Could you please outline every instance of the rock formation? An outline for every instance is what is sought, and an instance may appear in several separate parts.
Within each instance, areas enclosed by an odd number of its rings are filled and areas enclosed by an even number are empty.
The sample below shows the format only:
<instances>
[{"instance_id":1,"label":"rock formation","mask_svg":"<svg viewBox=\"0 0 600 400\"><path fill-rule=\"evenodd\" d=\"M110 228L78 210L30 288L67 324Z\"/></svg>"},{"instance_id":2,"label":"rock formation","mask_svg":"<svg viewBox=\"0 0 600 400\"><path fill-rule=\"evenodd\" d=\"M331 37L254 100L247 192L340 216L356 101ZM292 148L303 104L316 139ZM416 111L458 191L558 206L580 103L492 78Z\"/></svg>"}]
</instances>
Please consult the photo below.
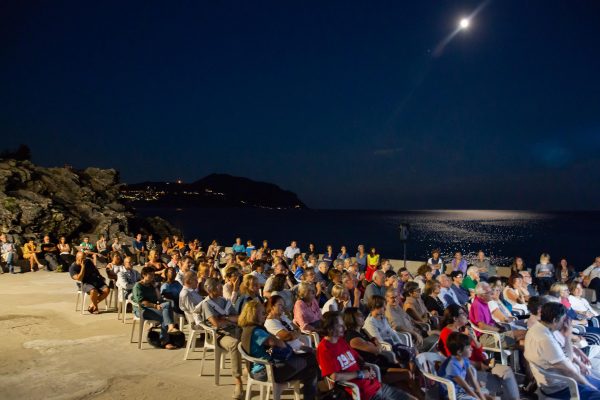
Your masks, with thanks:
<instances>
[{"instance_id":1,"label":"rock formation","mask_svg":"<svg viewBox=\"0 0 600 400\"><path fill-rule=\"evenodd\" d=\"M161 232L152 231L159 236L177 232L166 221L154 218L146 221L139 221L132 211L119 200L119 173L113 169L86 168L80 171L67 168L48 168L37 166L28 161L7 160L0 160L0 231L20 238L35 237L38 241L43 234L50 234L54 239L63 236L70 238L79 237L82 233L94 235L102 233L110 237L118 233L129 234L131 228L150 230L156 225L161 227Z\"/></svg>"}]
</instances>

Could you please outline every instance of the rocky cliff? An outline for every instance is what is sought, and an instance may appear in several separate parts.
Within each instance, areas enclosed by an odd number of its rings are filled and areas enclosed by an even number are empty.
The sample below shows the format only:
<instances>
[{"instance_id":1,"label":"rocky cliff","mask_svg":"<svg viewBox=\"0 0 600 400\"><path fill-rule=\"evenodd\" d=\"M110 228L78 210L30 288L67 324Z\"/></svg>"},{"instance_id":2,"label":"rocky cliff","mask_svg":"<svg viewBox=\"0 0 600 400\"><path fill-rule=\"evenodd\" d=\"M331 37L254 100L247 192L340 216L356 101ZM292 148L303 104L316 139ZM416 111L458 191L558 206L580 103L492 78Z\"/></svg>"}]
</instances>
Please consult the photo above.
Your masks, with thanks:
<instances>
[{"instance_id":1,"label":"rocky cliff","mask_svg":"<svg viewBox=\"0 0 600 400\"><path fill-rule=\"evenodd\" d=\"M40 235L49 234L55 238L62 236L69 238L79 237L83 233L95 235L102 233L112 236L118 232L128 234L135 229L151 230L156 225L162 232L154 231L158 235L172 234L176 231L166 221L154 218L150 220L139 220L119 199L119 173L113 169L87 168L83 170L75 170L67 168L48 168L37 166L28 161L0 160L0 231L25 238L32 236L39 240Z\"/></svg>"}]
</instances>

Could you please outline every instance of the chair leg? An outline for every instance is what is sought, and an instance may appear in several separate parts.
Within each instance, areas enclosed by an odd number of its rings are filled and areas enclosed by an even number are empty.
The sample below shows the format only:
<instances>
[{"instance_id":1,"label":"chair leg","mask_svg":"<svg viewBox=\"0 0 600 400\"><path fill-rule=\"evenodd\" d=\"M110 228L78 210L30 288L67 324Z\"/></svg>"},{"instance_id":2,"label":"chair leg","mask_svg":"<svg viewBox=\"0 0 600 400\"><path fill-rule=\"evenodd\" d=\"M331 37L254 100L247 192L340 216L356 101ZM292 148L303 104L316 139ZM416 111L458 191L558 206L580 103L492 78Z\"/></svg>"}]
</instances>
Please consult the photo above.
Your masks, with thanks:
<instances>
[{"instance_id":1,"label":"chair leg","mask_svg":"<svg viewBox=\"0 0 600 400\"><path fill-rule=\"evenodd\" d=\"M246 388L245 400L250 400L251 398L252 382L250 377L248 377Z\"/></svg>"},{"instance_id":2,"label":"chair leg","mask_svg":"<svg viewBox=\"0 0 600 400\"><path fill-rule=\"evenodd\" d=\"M222 354L217 344L214 351L215 353L215 382L216 386L219 386L220 376L221 362L223 361L221 360Z\"/></svg>"},{"instance_id":3,"label":"chair leg","mask_svg":"<svg viewBox=\"0 0 600 400\"><path fill-rule=\"evenodd\" d=\"M143 334L145 325L145 321L141 315L140 316L139 332L138 349L142 350L142 346Z\"/></svg>"},{"instance_id":4,"label":"chair leg","mask_svg":"<svg viewBox=\"0 0 600 400\"><path fill-rule=\"evenodd\" d=\"M205 345L203 348L202 360L201 363L200 374L198 375L203 376L203 372L206 355L207 349Z\"/></svg>"},{"instance_id":5,"label":"chair leg","mask_svg":"<svg viewBox=\"0 0 600 400\"><path fill-rule=\"evenodd\" d=\"M76 312L79 311L80 297L81 293L79 290L77 293L77 297L75 305L75 310Z\"/></svg>"},{"instance_id":6,"label":"chair leg","mask_svg":"<svg viewBox=\"0 0 600 400\"><path fill-rule=\"evenodd\" d=\"M269 393L268 389L267 387L266 396L265 395L265 386L261 384L259 387L260 387L259 399L261 400L265 400L268 399Z\"/></svg>"},{"instance_id":7,"label":"chair leg","mask_svg":"<svg viewBox=\"0 0 600 400\"><path fill-rule=\"evenodd\" d=\"M301 396L300 385L299 381L296 381L294 384L293 388L294 396L294 400L300 400Z\"/></svg>"},{"instance_id":8,"label":"chair leg","mask_svg":"<svg viewBox=\"0 0 600 400\"><path fill-rule=\"evenodd\" d=\"M188 358L189 353L191 349L195 349L196 333L196 331L194 330L190 330L190 336L186 347L186 351L184 356L184 360L187 360Z\"/></svg>"},{"instance_id":9,"label":"chair leg","mask_svg":"<svg viewBox=\"0 0 600 400\"><path fill-rule=\"evenodd\" d=\"M130 343L133 343L134 333L136 324L136 320L134 319L133 321L131 333Z\"/></svg>"},{"instance_id":10,"label":"chair leg","mask_svg":"<svg viewBox=\"0 0 600 400\"><path fill-rule=\"evenodd\" d=\"M85 305L87 294L88 293L82 292L81 312L82 315L84 315L85 309Z\"/></svg>"}]
</instances>

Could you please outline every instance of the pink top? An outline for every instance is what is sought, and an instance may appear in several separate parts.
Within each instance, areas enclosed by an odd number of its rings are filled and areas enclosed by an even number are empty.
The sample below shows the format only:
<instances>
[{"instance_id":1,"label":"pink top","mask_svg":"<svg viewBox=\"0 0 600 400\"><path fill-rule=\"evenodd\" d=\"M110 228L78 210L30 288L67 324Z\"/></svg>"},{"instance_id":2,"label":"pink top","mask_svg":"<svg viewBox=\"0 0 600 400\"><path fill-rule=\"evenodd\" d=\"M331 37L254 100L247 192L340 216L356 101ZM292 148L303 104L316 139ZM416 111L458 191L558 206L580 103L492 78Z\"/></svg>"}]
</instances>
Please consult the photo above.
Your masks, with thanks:
<instances>
[{"instance_id":1,"label":"pink top","mask_svg":"<svg viewBox=\"0 0 600 400\"><path fill-rule=\"evenodd\" d=\"M496 325L491 315L488 304L484 302L476 295L469 310L469 319L476 327L480 321L490 326L494 326ZM477 338L482 334L476 331Z\"/></svg>"},{"instance_id":2,"label":"pink top","mask_svg":"<svg viewBox=\"0 0 600 400\"><path fill-rule=\"evenodd\" d=\"M316 321L320 321L322 316L320 308L316 299L312 299L314 300L309 304L308 304L302 300L297 300L294 306L293 314L294 316L293 322L300 327L301 330L304 330L307 325L310 325Z\"/></svg>"}]
</instances>

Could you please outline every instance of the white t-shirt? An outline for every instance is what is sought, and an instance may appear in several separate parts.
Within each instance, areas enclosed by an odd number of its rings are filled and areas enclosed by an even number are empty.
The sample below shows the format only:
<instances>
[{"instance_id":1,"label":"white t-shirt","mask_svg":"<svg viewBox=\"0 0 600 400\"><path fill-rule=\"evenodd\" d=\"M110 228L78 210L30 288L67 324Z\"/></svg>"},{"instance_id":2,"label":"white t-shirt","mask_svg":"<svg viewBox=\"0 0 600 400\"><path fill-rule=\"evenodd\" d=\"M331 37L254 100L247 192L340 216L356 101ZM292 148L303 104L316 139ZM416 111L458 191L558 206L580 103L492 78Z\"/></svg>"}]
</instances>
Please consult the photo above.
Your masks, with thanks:
<instances>
[{"instance_id":1,"label":"white t-shirt","mask_svg":"<svg viewBox=\"0 0 600 400\"><path fill-rule=\"evenodd\" d=\"M600 267L596 266L595 263L586 268L583 272L584 276L589 276L590 280L594 279L595 278L600 278Z\"/></svg>"},{"instance_id":2,"label":"white t-shirt","mask_svg":"<svg viewBox=\"0 0 600 400\"><path fill-rule=\"evenodd\" d=\"M572 295L571 294L568 298L569 302L570 303L573 310L580 313L591 312L594 316L598 316L598 314L590 305L588 301L584 298L580 297L576 297Z\"/></svg>"},{"instance_id":3,"label":"white t-shirt","mask_svg":"<svg viewBox=\"0 0 600 400\"><path fill-rule=\"evenodd\" d=\"M528 361L545 370L551 369L553 364L563 361L570 362L565 355L560 345L550 330L540 322L536 322L528 331L525 338L524 355ZM567 387L567 383L545 377L534 368L532 368L532 372L538 384L544 392L550 394L555 393Z\"/></svg>"},{"instance_id":4,"label":"white t-shirt","mask_svg":"<svg viewBox=\"0 0 600 400\"><path fill-rule=\"evenodd\" d=\"M338 300L333 297L331 297L323 306L322 310L322 314L329 311L339 311L337 301Z\"/></svg>"},{"instance_id":5,"label":"white t-shirt","mask_svg":"<svg viewBox=\"0 0 600 400\"><path fill-rule=\"evenodd\" d=\"M279 331L284 330L289 331L285 326L280 320L276 319L266 319L264 325L267 331L272 334L276 336ZM299 350L303 344L298 338L293 340L285 342L295 351ZM292 322L284 314L280 318L286 322L291 328Z\"/></svg>"}]
</instances>

